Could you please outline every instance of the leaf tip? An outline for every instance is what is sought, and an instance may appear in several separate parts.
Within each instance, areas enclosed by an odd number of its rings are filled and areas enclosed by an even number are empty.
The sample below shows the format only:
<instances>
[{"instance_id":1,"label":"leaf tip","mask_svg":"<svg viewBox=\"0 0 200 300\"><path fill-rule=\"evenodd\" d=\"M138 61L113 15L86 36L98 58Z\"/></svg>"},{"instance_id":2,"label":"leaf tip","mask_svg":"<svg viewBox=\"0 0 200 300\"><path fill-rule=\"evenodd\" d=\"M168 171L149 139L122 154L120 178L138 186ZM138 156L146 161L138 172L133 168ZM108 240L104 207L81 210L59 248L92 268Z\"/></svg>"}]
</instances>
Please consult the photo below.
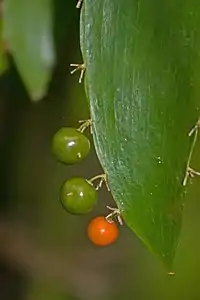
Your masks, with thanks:
<instances>
[{"instance_id":1,"label":"leaf tip","mask_svg":"<svg viewBox=\"0 0 200 300\"><path fill-rule=\"evenodd\" d=\"M46 95L47 94L47 90L45 89L46 90L41 90L35 91L31 93L30 92L31 101L34 102L38 102L43 99Z\"/></svg>"}]
</instances>

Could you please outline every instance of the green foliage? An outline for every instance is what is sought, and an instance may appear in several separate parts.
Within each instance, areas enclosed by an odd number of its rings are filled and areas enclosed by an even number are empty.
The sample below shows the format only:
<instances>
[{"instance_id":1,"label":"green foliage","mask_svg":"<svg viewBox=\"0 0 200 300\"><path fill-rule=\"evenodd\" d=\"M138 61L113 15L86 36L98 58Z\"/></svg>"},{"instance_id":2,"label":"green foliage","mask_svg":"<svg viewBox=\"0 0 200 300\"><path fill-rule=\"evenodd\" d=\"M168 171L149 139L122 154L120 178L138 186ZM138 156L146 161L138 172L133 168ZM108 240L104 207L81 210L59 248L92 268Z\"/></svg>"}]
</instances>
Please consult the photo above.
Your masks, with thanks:
<instances>
[{"instance_id":1,"label":"green foliage","mask_svg":"<svg viewBox=\"0 0 200 300\"><path fill-rule=\"evenodd\" d=\"M198 29L200 21L200 14L197 1L189 1L171 0L166 3L144 0L101 0L84 0L81 18L81 45L86 71L86 91L89 101L92 121L94 142L97 154L103 168L107 175L112 195L127 224L153 253L157 255L171 272L181 228L184 197L183 179L185 175L190 149L193 137L188 137L188 133L199 117L200 33ZM4 4L3 17L3 34L0 47L0 73L6 69L3 39L7 42L19 72L32 100L39 100L46 95L55 62L55 47L53 37L53 22L54 8L51 0L14 1L6 0ZM55 6L58 11L63 3L57 1ZM88 144L85 151L89 151Z\"/></svg>"},{"instance_id":2,"label":"green foliage","mask_svg":"<svg viewBox=\"0 0 200 300\"><path fill-rule=\"evenodd\" d=\"M34 100L38 100L45 96L48 86L49 81L52 75L52 71L55 61L53 37L52 27L53 23L53 17L52 0L34 0L30 1L22 0L17 1L13 0L6 0L4 4L4 12L3 16L4 20L4 38L9 44L10 50L13 56L18 69L32 99Z\"/></svg>"},{"instance_id":3,"label":"green foliage","mask_svg":"<svg viewBox=\"0 0 200 300\"><path fill-rule=\"evenodd\" d=\"M86 68L86 89L90 104L91 116L93 123L93 135L96 151L103 168L107 174L111 192L117 205L122 211L123 218L127 224L153 253L159 257L171 272L180 234L184 199L184 190L182 184L186 169L191 140L188 136L188 132L198 119L199 113L199 92L200 58L199 54L200 44L200 11L196 1L169 1L165 3L159 1L139 0L116 1L104 0L85 0L81 17L81 46Z\"/></svg>"}]
</instances>

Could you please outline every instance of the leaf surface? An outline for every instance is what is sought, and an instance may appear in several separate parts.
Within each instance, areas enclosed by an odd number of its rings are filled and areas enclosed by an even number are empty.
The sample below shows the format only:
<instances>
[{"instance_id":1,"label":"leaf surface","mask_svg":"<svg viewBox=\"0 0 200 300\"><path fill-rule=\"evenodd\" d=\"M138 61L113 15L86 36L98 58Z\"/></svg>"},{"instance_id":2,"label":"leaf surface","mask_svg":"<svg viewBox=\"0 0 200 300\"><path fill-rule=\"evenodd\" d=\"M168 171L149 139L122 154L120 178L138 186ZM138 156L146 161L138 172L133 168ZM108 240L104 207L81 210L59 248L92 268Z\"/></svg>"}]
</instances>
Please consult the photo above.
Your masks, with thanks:
<instances>
[{"instance_id":1,"label":"leaf surface","mask_svg":"<svg viewBox=\"0 0 200 300\"><path fill-rule=\"evenodd\" d=\"M52 0L17 0L19 1L11 0L6 0L4 4L4 37L9 43L10 49L20 74L32 99L34 100L38 100L45 96L48 88L48 84L52 74L52 69L55 62L55 58L52 31L53 15Z\"/></svg>"},{"instance_id":2,"label":"leaf surface","mask_svg":"<svg viewBox=\"0 0 200 300\"><path fill-rule=\"evenodd\" d=\"M200 87L199 83L200 73L200 7L197 1L185 1L173 0L165 2L154 0L84 0L81 15L81 45L84 61L86 65L86 90L89 101L93 125L92 129L96 151L101 164L107 175L112 195L117 205L122 211L122 215L126 223L152 252L161 259L170 272L171 271L178 243L181 226L185 191L182 184L185 174L188 157L193 137L189 138L188 133L198 119L200 103Z\"/></svg>"}]
</instances>

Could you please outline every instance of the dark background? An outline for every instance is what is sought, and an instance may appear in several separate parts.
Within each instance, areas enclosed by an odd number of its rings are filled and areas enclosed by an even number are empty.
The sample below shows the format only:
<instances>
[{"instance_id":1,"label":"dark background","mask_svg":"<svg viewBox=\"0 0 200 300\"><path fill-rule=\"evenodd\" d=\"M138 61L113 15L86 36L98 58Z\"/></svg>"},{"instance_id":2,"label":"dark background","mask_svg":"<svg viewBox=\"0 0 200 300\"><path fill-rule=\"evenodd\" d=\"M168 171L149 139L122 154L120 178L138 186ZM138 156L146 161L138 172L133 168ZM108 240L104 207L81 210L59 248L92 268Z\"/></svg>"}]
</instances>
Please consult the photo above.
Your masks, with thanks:
<instances>
[{"instance_id":1,"label":"dark background","mask_svg":"<svg viewBox=\"0 0 200 300\"><path fill-rule=\"evenodd\" d=\"M175 269L177 273L175 277L168 276L162 266L145 248L129 229L124 226L120 229L120 238L114 245L104 248L96 248L88 241L86 233L87 224L93 216L106 213L105 204L115 205L105 188L100 189L100 200L98 206L92 214L85 216L71 216L63 210L58 200L58 191L63 180L75 175L89 178L102 172L94 148L88 158L78 165L67 167L57 162L51 154L51 136L61 126L77 126L78 120L87 119L89 115L83 84L78 84L78 74L70 75L69 63L82 63L79 42L79 12L75 7L75 1L57 0L55 4L55 38L58 61L47 97L38 103L32 103L11 60L11 69L0 79L0 119L1 141L1 190L0 249L0 300L105 300L188 299L200 299L200 239L199 235L200 225L200 178L195 178L188 191L183 228L176 260ZM196 150L193 165L200 170L200 160L199 156L200 144L199 140Z\"/></svg>"}]
</instances>

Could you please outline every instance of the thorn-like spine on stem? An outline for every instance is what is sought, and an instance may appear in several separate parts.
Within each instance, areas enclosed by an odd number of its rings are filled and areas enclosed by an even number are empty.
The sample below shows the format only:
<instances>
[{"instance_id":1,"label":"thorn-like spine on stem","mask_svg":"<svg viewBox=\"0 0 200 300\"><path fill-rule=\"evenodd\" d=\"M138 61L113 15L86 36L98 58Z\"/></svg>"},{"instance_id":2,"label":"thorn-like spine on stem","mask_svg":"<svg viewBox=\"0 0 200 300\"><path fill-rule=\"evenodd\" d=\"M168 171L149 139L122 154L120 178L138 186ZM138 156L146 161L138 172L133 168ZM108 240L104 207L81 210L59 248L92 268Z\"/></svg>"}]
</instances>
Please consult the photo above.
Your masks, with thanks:
<instances>
[{"instance_id":1,"label":"thorn-like spine on stem","mask_svg":"<svg viewBox=\"0 0 200 300\"><path fill-rule=\"evenodd\" d=\"M79 78L79 83L81 83L83 79L83 78L86 68L85 64L70 64L71 67L74 67L74 69L69 73L74 74L76 71L80 70L81 72Z\"/></svg>"},{"instance_id":2,"label":"thorn-like spine on stem","mask_svg":"<svg viewBox=\"0 0 200 300\"><path fill-rule=\"evenodd\" d=\"M96 187L96 190L100 190L98 189L101 188L103 183L105 183L106 186L108 191L110 191L110 189L108 185L107 179L107 175L105 174L102 174L98 175L94 177L87 181L92 184L94 184L92 183L98 179L100 179L100 180Z\"/></svg>"},{"instance_id":3,"label":"thorn-like spine on stem","mask_svg":"<svg viewBox=\"0 0 200 300\"><path fill-rule=\"evenodd\" d=\"M119 224L122 225L123 225L122 217L121 216L121 212L119 208L113 208L109 206L106 206L106 208L107 208L112 212L106 216L106 219L107 221L112 223L113 222L113 218L116 217Z\"/></svg>"},{"instance_id":4,"label":"thorn-like spine on stem","mask_svg":"<svg viewBox=\"0 0 200 300\"><path fill-rule=\"evenodd\" d=\"M185 176L183 180L183 186L186 186L187 182L189 177L194 177L196 175L200 176L200 172L194 171L190 166L194 149L195 146L197 141L199 129L200 127L200 116L197 122L193 128L190 131L188 135L190 138L193 134L194 136L190 150L189 155L187 162L186 171Z\"/></svg>"},{"instance_id":5,"label":"thorn-like spine on stem","mask_svg":"<svg viewBox=\"0 0 200 300\"><path fill-rule=\"evenodd\" d=\"M77 8L79 9L80 8L83 1L84 0L78 0L76 7Z\"/></svg>"},{"instance_id":6,"label":"thorn-like spine on stem","mask_svg":"<svg viewBox=\"0 0 200 300\"><path fill-rule=\"evenodd\" d=\"M192 179L193 178L196 176L200 176L200 172L196 171L193 169L189 167L188 170L189 175Z\"/></svg>"},{"instance_id":7,"label":"thorn-like spine on stem","mask_svg":"<svg viewBox=\"0 0 200 300\"><path fill-rule=\"evenodd\" d=\"M91 126L92 122L92 120L90 119L86 120L79 120L79 124L80 122L81 124L77 130L83 133L87 128Z\"/></svg>"}]
</instances>

